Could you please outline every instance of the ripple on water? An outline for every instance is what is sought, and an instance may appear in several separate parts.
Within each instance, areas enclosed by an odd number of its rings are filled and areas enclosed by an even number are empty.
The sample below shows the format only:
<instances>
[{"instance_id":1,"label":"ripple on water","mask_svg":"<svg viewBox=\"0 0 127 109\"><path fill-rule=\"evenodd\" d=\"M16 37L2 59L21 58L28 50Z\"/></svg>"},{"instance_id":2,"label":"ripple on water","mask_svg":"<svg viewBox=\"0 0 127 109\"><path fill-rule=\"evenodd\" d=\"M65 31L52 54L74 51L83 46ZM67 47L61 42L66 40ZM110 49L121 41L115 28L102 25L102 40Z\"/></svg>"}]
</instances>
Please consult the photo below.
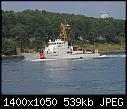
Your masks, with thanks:
<instances>
[{"instance_id":1,"label":"ripple on water","mask_svg":"<svg viewBox=\"0 0 127 109\"><path fill-rule=\"evenodd\" d=\"M28 62L20 60L7 60L2 62L2 93L7 94L85 94L83 95L92 94L125 94L125 58L121 57L117 58L111 58L96 59L86 60L70 60L58 61L32 62Z\"/></svg>"}]
</instances>

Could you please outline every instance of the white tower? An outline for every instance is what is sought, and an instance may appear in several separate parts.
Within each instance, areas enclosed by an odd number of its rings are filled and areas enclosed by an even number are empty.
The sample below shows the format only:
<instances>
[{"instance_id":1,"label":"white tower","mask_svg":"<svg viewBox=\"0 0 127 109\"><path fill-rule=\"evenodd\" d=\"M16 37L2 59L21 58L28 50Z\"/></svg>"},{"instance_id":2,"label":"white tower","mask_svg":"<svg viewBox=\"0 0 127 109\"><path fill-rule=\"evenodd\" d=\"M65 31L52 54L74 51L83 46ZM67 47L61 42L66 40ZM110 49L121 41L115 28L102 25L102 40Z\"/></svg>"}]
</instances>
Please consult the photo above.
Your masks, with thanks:
<instances>
[{"instance_id":1,"label":"white tower","mask_svg":"<svg viewBox=\"0 0 127 109\"><path fill-rule=\"evenodd\" d=\"M103 18L108 18L109 17L109 13L107 12L102 12L100 14L102 19Z\"/></svg>"}]
</instances>

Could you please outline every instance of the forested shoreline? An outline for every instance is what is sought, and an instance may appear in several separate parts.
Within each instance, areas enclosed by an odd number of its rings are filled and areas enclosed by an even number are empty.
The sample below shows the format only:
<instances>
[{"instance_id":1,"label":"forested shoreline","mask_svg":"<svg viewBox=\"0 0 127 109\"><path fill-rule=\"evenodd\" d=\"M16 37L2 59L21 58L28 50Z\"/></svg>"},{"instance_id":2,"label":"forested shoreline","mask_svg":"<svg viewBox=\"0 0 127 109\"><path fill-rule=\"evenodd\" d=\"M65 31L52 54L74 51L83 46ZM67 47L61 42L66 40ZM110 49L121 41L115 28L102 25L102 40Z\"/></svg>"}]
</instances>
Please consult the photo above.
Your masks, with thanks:
<instances>
[{"instance_id":1,"label":"forested shoreline","mask_svg":"<svg viewBox=\"0 0 127 109\"><path fill-rule=\"evenodd\" d=\"M101 18L97 18L89 17L82 15L78 15L63 13L58 13L48 12L44 10L40 11L41 10L32 10L28 9L21 12L7 11L2 10L2 53L6 55L11 55L16 54L16 48L25 48L42 49L47 43L49 39L54 39L59 37L60 29L59 30L60 23L64 22L66 20L71 27L71 28L68 32L69 41L74 44L77 44L82 46L83 47L90 44L114 44L121 45L125 44L125 20L120 19L108 18L103 19Z\"/></svg>"}]
</instances>

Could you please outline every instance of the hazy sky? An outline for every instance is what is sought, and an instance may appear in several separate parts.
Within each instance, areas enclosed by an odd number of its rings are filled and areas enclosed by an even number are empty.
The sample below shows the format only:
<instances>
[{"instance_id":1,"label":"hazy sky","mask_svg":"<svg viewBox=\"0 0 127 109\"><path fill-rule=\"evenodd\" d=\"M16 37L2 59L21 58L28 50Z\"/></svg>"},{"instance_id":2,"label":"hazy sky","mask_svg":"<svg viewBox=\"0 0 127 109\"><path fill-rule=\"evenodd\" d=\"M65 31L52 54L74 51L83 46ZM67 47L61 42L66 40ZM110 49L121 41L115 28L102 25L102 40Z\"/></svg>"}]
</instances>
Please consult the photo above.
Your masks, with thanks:
<instances>
[{"instance_id":1,"label":"hazy sky","mask_svg":"<svg viewBox=\"0 0 127 109\"><path fill-rule=\"evenodd\" d=\"M91 17L100 17L100 12L108 12L110 17L113 17L119 19L126 19L126 2L124 1L2 1L2 10L8 10L21 11L27 9L33 9L33 10L37 9L42 10L46 10L51 12L55 12L68 13L80 14Z\"/></svg>"}]
</instances>

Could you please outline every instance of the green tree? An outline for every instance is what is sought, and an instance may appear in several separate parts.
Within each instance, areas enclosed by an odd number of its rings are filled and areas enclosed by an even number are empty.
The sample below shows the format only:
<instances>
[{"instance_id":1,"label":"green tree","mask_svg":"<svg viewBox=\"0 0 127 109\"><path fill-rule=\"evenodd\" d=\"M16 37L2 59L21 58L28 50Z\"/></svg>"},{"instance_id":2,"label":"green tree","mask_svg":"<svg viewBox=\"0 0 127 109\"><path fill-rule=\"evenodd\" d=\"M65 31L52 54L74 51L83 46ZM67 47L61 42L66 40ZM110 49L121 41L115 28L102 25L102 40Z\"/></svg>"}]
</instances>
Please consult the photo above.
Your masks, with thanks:
<instances>
[{"instance_id":1,"label":"green tree","mask_svg":"<svg viewBox=\"0 0 127 109\"><path fill-rule=\"evenodd\" d=\"M13 39L13 41L15 40L19 45L25 48L33 46L35 48L39 48L35 46L41 42L37 42L37 41L39 37L42 41L47 42L49 38L55 39L53 38L59 37L60 32L59 25L66 20L71 26L71 30L69 32L69 40L72 42L79 40L80 43L82 43L79 39L80 35L81 36L85 39L87 36L89 40L88 44L89 43L98 43L96 39L99 36L101 36L106 39L105 40L106 43L123 43L125 39L125 35L123 35L125 32L125 20L109 18L104 19L89 17L83 15L79 15L63 13L57 13L49 12L44 10L40 11L36 9L37 10L32 10L28 9L21 12L7 11L2 10L2 38L5 39ZM36 41L33 42L37 44L31 44L33 43L29 41L30 38L34 38ZM84 40L83 43L85 43Z\"/></svg>"},{"instance_id":2,"label":"green tree","mask_svg":"<svg viewBox=\"0 0 127 109\"><path fill-rule=\"evenodd\" d=\"M8 55L15 55L16 53L16 48L18 45L15 41L11 40L2 40L2 48L3 54Z\"/></svg>"}]
</instances>

